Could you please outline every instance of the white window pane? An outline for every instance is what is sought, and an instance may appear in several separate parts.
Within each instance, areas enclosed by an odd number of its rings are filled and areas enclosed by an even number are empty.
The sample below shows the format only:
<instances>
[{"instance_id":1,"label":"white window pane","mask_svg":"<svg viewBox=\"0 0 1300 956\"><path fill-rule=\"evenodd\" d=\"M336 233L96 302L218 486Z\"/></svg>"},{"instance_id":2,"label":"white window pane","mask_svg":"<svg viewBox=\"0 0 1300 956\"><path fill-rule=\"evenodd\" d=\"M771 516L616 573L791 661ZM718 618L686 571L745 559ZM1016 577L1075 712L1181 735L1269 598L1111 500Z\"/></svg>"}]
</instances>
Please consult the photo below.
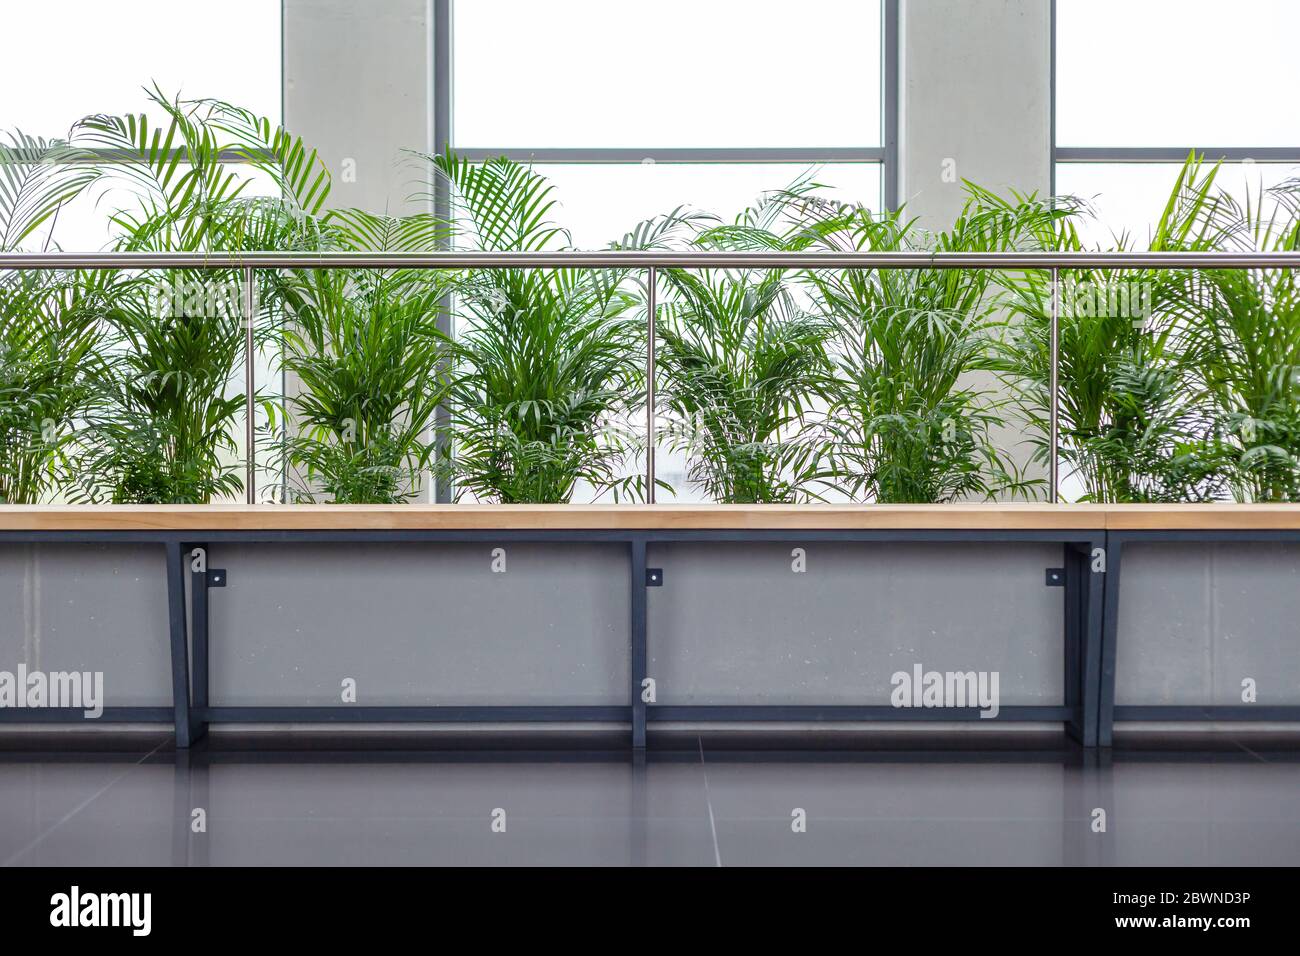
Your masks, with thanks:
<instances>
[{"instance_id":1,"label":"white window pane","mask_svg":"<svg viewBox=\"0 0 1300 956\"><path fill-rule=\"evenodd\" d=\"M1150 235L1163 210L1181 168L1181 164L1123 164L1061 163L1056 166L1056 192L1060 195L1071 195L1090 202L1097 219L1080 222L1080 230L1086 242L1093 246L1112 247L1116 237L1128 233L1130 249L1148 248ZM1216 183L1244 206L1248 196L1254 203L1261 191L1300 176L1300 164L1224 163L1216 177Z\"/></svg>"},{"instance_id":2,"label":"white window pane","mask_svg":"<svg viewBox=\"0 0 1300 956\"><path fill-rule=\"evenodd\" d=\"M557 224L570 230L575 248L600 249L621 238L639 223L682 206L715 214L728 222L768 191L784 189L811 170L806 164L704 164L649 163L643 164L540 164L534 167L554 184L557 204L551 215ZM880 207L880 166L873 163L831 165L811 168L815 182L825 185L824 196L844 202L858 203L874 210Z\"/></svg>"},{"instance_id":3,"label":"white window pane","mask_svg":"<svg viewBox=\"0 0 1300 956\"><path fill-rule=\"evenodd\" d=\"M281 5L279 0L223 0L216 5L170 0L47 0L4 5L4 52L0 59L0 128L14 129L48 138L65 136L71 123L90 113L158 113L146 109L147 99L141 88L157 83L166 95L187 98L218 98L279 121L281 113Z\"/></svg>"},{"instance_id":4,"label":"white window pane","mask_svg":"<svg viewBox=\"0 0 1300 956\"><path fill-rule=\"evenodd\" d=\"M879 0L849 3L842 0L657 0L653 3L600 0L464 0L454 5L454 142L461 147L503 148L592 147L802 147L879 146L881 139L881 9Z\"/></svg>"},{"instance_id":5,"label":"white window pane","mask_svg":"<svg viewBox=\"0 0 1300 956\"><path fill-rule=\"evenodd\" d=\"M1300 111L1295 106L1295 94L1300 87L1300 3L1287 0L1058 0L1056 36L1057 64L1057 144L1063 146L1210 146L1215 147L1300 146Z\"/></svg>"}]
</instances>

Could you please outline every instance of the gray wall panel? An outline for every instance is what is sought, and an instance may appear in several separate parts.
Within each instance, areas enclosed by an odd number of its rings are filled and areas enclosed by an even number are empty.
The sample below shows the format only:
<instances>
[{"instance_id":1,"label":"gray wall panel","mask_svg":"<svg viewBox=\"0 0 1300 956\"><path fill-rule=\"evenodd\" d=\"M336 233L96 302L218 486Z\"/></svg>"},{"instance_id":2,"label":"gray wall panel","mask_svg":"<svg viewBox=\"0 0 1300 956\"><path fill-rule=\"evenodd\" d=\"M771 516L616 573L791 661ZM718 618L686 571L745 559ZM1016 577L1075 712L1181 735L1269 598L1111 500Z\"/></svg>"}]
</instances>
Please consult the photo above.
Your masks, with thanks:
<instances>
[{"instance_id":1,"label":"gray wall panel","mask_svg":"<svg viewBox=\"0 0 1300 956\"><path fill-rule=\"evenodd\" d=\"M359 705L452 704L627 704L629 693L629 559L626 545L506 544L506 573L491 572L492 544L365 544L357 545L222 545L211 548L211 566L229 570L229 587L210 591L212 705L339 705L342 679L356 679Z\"/></svg>"},{"instance_id":2,"label":"gray wall panel","mask_svg":"<svg viewBox=\"0 0 1300 956\"><path fill-rule=\"evenodd\" d=\"M111 544L0 545L0 670L14 672L20 662L31 670L104 672L105 706L158 706L171 704L165 559L163 545Z\"/></svg>"},{"instance_id":3,"label":"gray wall panel","mask_svg":"<svg viewBox=\"0 0 1300 956\"><path fill-rule=\"evenodd\" d=\"M1241 705L1242 679L1255 679L1260 704L1300 704L1300 545L1285 543L1143 543L1124 544L1116 665L1116 700L1117 704Z\"/></svg>"},{"instance_id":4,"label":"gray wall panel","mask_svg":"<svg viewBox=\"0 0 1300 956\"><path fill-rule=\"evenodd\" d=\"M919 663L928 671L999 671L1001 704L1057 705L1063 702L1063 589L1044 586L1044 568L1062 565L1063 546L1027 544L790 544L661 544L650 546L649 565L665 568L665 586L649 590L649 675L656 679L658 704L889 704L891 674ZM807 573L791 572L791 550L802 545L807 553Z\"/></svg>"}]
</instances>

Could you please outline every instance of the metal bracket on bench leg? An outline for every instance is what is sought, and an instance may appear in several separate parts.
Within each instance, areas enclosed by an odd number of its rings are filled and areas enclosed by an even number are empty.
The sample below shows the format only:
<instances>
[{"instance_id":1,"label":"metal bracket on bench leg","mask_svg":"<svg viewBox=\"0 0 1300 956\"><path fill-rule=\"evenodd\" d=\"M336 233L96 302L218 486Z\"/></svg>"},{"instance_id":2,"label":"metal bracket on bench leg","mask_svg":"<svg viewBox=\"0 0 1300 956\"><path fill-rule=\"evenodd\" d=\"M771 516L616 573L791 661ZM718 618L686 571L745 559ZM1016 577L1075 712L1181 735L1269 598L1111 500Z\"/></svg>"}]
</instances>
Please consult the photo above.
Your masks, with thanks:
<instances>
[{"instance_id":1,"label":"metal bracket on bench leg","mask_svg":"<svg viewBox=\"0 0 1300 956\"><path fill-rule=\"evenodd\" d=\"M1103 575L1092 571L1092 551L1101 545L1101 538L1086 543L1067 545L1062 581L1066 589L1065 604L1065 675L1066 703L1075 715L1067 724L1067 734L1085 747L1097 747L1099 726L1098 693L1101 665L1101 640L1103 584Z\"/></svg>"},{"instance_id":2,"label":"metal bracket on bench leg","mask_svg":"<svg viewBox=\"0 0 1300 956\"><path fill-rule=\"evenodd\" d=\"M167 580L168 611L175 741L176 748L188 748L192 741L190 719L190 685L187 619L184 580L187 559L178 542L169 541L165 544Z\"/></svg>"}]
</instances>

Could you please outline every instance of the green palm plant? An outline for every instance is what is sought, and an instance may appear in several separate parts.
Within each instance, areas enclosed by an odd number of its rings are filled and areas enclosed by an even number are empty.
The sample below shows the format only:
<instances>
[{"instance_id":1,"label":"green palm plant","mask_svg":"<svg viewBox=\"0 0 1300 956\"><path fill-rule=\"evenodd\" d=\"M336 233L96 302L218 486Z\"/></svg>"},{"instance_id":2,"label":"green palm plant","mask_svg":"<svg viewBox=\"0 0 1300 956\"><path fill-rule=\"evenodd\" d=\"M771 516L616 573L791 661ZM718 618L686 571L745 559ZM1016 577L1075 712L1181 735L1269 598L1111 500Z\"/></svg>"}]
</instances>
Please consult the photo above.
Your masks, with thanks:
<instances>
[{"instance_id":1,"label":"green palm plant","mask_svg":"<svg viewBox=\"0 0 1300 956\"><path fill-rule=\"evenodd\" d=\"M623 286L623 276L607 271L563 269L508 269L472 270L456 278L457 329L451 397L451 417L457 443L454 460L442 463L456 476L458 494L502 502L561 502L569 500L581 481L601 491L634 494L639 486L620 472L635 443L618 427L638 402L643 386L638 357L642 347L641 325L632 314L638 298ZM534 170L501 158L478 164L449 155L429 158L450 192L457 241L480 250L542 251L567 245L567 235L548 219L555 205L550 184Z\"/></svg>"},{"instance_id":2,"label":"green palm plant","mask_svg":"<svg viewBox=\"0 0 1300 956\"><path fill-rule=\"evenodd\" d=\"M111 358L98 384L108 399L89 421L81 496L95 501L199 503L243 490L234 425L245 402L233 387L244 362L243 296L261 299L234 271L178 270L118 276L105 314L112 330ZM136 202L112 214L118 251L233 251L304 248L314 240L312 224L329 187L319 161L300 141L248 112L220 102L170 100L155 88L148 95L168 118L157 128L143 115L86 117L73 131L78 142L113 156L103 175L130 186ZM250 173L263 175L281 192L278 198L247 197ZM254 329L258 345L267 342L274 331L259 308Z\"/></svg>"},{"instance_id":3,"label":"green palm plant","mask_svg":"<svg viewBox=\"0 0 1300 956\"><path fill-rule=\"evenodd\" d=\"M276 281L271 297L283 307L286 319L283 368L296 379L296 394L285 398L287 471L302 476L295 497L310 500L322 494L336 503L397 503L414 497L425 472L434 464L435 443L428 432L438 408L448 395L445 369L450 346L438 323L449 281L442 273L413 270L314 271L289 273ZM332 247L348 250L412 251L434 247L445 234L445 225L424 214L400 218L374 215L357 210L341 210L326 215L323 234ZM276 425L275 405L270 405L272 428Z\"/></svg>"},{"instance_id":4,"label":"green palm plant","mask_svg":"<svg viewBox=\"0 0 1300 956\"><path fill-rule=\"evenodd\" d=\"M98 366L104 300L102 275L83 272L72 276L23 274L0 285L0 503L37 503L66 483L72 470L67 453L76 445L82 417L94 406L97 394L93 386Z\"/></svg>"},{"instance_id":5,"label":"green palm plant","mask_svg":"<svg viewBox=\"0 0 1300 956\"><path fill-rule=\"evenodd\" d=\"M819 444L807 429L811 410L822 395L829 366L825 350L832 326L800 305L781 270L668 270L664 273L674 300L665 304L658 317L657 365L663 376L663 399L670 412L670 442L686 451L689 477L710 499L726 503L788 502L807 496L816 472ZM780 234L785 198L810 192L811 184L801 183L784 192L769 194L737 217L733 224L707 227L696 234L691 246L700 249L788 249L789 238Z\"/></svg>"},{"instance_id":6,"label":"green palm plant","mask_svg":"<svg viewBox=\"0 0 1300 956\"><path fill-rule=\"evenodd\" d=\"M1203 381L1215 437L1230 441L1236 452L1230 490L1241 501L1300 501L1300 290L1293 269L1262 269L1258 270L1203 270L1185 279L1177 313L1186 324L1187 352ZM1207 228L1225 237L1225 245L1235 250L1292 251L1300 250L1300 180L1272 190L1261 190L1242 205L1225 193L1205 209Z\"/></svg>"},{"instance_id":7,"label":"green palm plant","mask_svg":"<svg viewBox=\"0 0 1300 956\"><path fill-rule=\"evenodd\" d=\"M66 274L11 271L0 276L0 503L36 503L66 481L69 465L66 452L75 440L79 419L96 397L89 378L99 350L103 277L94 273ZM81 155L62 141L49 141L14 132L0 146L0 251L18 251L44 227L48 228L41 244L48 249L52 241L52 225L61 209L95 179L94 169L77 161Z\"/></svg>"},{"instance_id":8,"label":"green palm plant","mask_svg":"<svg viewBox=\"0 0 1300 956\"><path fill-rule=\"evenodd\" d=\"M1227 443L1206 424L1205 389L1187 349L1186 288L1196 274L1156 270L1061 270L1058 290L1060 455L1066 472L1083 484L1082 500L1100 502L1170 502L1211 499L1222 494L1233 454ZM1037 459L1045 464L1050 451L1047 409L1050 374L1049 329L1052 288L1046 272L1002 275L1014 321L999 360L1030 433ZM1148 242L1151 251L1205 251L1221 247L1225 234L1208 213L1221 200L1214 186L1217 170L1190 156L1178 175ZM1073 215L1037 230L1039 245L1059 251L1085 251ZM1128 235L1115 236L1114 249L1121 252L1132 244Z\"/></svg>"},{"instance_id":9,"label":"green palm plant","mask_svg":"<svg viewBox=\"0 0 1300 956\"><path fill-rule=\"evenodd\" d=\"M17 131L6 133L6 141L0 143L0 251L18 251L45 226L46 230L42 245L48 249L53 241L52 226L62 208L83 192L98 176L98 169L85 162L88 154L64 141L39 138Z\"/></svg>"},{"instance_id":10,"label":"green palm plant","mask_svg":"<svg viewBox=\"0 0 1300 956\"><path fill-rule=\"evenodd\" d=\"M990 272L964 269L851 270L805 276L817 307L835 327L833 393L825 419L831 453L823 478L857 499L884 502L942 502L962 498L1027 493L1036 483L1024 477L994 438L1008 399L978 384L977 375L995 370L994 347L1002 322ZM1022 245L1042 223L1060 216L1054 207L1031 196L1007 201L967 183L970 198L951 230L931 235L898 210L884 213L814 202L801 202L799 214L809 246L846 251L1005 251Z\"/></svg>"}]
</instances>

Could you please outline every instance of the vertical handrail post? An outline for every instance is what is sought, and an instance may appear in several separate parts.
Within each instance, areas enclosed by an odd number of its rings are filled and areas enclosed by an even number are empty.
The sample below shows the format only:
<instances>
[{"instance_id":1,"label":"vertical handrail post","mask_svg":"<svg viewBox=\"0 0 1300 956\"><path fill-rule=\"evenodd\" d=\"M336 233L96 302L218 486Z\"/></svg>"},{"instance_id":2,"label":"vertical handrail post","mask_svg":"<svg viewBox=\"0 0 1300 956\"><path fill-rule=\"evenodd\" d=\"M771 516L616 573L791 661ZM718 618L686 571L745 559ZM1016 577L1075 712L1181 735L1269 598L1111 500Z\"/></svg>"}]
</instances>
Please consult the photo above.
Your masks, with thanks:
<instances>
[{"instance_id":1,"label":"vertical handrail post","mask_svg":"<svg viewBox=\"0 0 1300 956\"><path fill-rule=\"evenodd\" d=\"M1112 747L1115 717L1116 671L1121 571L1124 546L1123 531L1105 532L1105 571L1103 575L1102 622L1097 709L1098 719L1097 745L1104 748Z\"/></svg>"},{"instance_id":2,"label":"vertical handrail post","mask_svg":"<svg viewBox=\"0 0 1300 956\"><path fill-rule=\"evenodd\" d=\"M1049 501L1054 504L1059 503L1059 313L1060 305L1059 282L1059 271L1057 267L1051 267L1051 297L1049 331L1049 404L1050 430L1049 443L1050 447L1049 470Z\"/></svg>"},{"instance_id":3,"label":"vertical handrail post","mask_svg":"<svg viewBox=\"0 0 1300 956\"><path fill-rule=\"evenodd\" d=\"M243 270L243 314L245 338L244 344L245 356L245 390L246 488L246 502L251 505L256 503L255 414L255 377L254 296L254 269L246 266Z\"/></svg>"},{"instance_id":4,"label":"vertical handrail post","mask_svg":"<svg viewBox=\"0 0 1300 956\"><path fill-rule=\"evenodd\" d=\"M655 504L656 463L655 458L657 437L656 426L656 322L657 300L657 268L652 266L647 269L647 336L646 371L647 438L646 451L646 503Z\"/></svg>"},{"instance_id":5,"label":"vertical handrail post","mask_svg":"<svg viewBox=\"0 0 1300 956\"><path fill-rule=\"evenodd\" d=\"M451 0L432 0L433 26L432 87L433 117L433 153L437 156L446 155L451 147L452 61L451 24ZM444 400L438 403L434 412L434 467L431 476L433 503L450 505L455 497L454 479L450 465L453 454L451 410L444 391ZM437 222L452 224L451 192L449 180L435 171L433 182L433 212ZM447 291L438 298L437 329L452 343L455 337L452 293ZM446 385L452 371L450 357L444 352L438 364L438 381L440 389ZM449 231L437 237L436 249L447 250L454 248Z\"/></svg>"}]
</instances>

